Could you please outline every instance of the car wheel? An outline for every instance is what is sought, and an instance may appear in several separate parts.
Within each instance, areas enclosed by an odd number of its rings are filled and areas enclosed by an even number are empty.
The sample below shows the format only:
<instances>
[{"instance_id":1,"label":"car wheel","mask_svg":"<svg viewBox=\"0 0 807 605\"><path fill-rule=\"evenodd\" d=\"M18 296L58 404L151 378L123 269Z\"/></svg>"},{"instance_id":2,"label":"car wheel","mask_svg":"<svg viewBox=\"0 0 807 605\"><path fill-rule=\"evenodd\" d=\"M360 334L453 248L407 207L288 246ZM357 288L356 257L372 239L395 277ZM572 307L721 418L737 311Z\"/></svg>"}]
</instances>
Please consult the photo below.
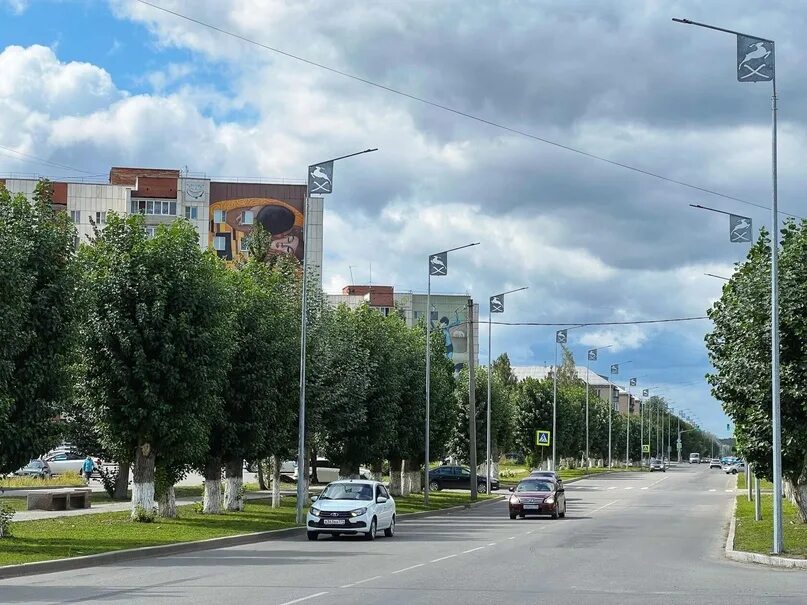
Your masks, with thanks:
<instances>
[{"instance_id":1,"label":"car wheel","mask_svg":"<svg viewBox=\"0 0 807 605\"><path fill-rule=\"evenodd\" d=\"M487 493L487 484L485 483L478 483L477 488L478 493Z\"/></svg>"},{"instance_id":2,"label":"car wheel","mask_svg":"<svg viewBox=\"0 0 807 605\"><path fill-rule=\"evenodd\" d=\"M557 508L556 506L551 515L551 518L557 520L559 517L559 513Z\"/></svg>"},{"instance_id":3,"label":"car wheel","mask_svg":"<svg viewBox=\"0 0 807 605\"><path fill-rule=\"evenodd\" d=\"M439 491L440 489L440 484L436 481L432 481L429 483L429 487L430 491Z\"/></svg>"},{"instance_id":4,"label":"car wheel","mask_svg":"<svg viewBox=\"0 0 807 605\"><path fill-rule=\"evenodd\" d=\"M312 541L316 541L318 537L318 532L314 531L309 531L308 530L307 535L308 540Z\"/></svg>"},{"instance_id":5,"label":"car wheel","mask_svg":"<svg viewBox=\"0 0 807 605\"><path fill-rule=\"evenodd\" d=\"M377 523L376 518L373 518L370 525L369 531L365 535L365 539L369 541L375 540L377 528Z\"/></svg>"},{"instance_id":6,"label":"car wheel","mask_svg":"<svg viewBox=\"0 0 807 605\"><path fill-rule=\"evenodd\" d=\"M566 506L564 503L564 508L562 512L559 515L560 518L565 518L566 516Z\"/></svg>"},{"instance_id":7,"label":"car wheel","mask_svg":"<svg viewBox=\"0 0 807 605\"><path fill-rule=\"evenodd\" d=\"M512 513L509 513L509 517L511 520L515 520L517 517L517 515L518 514L510 512Z\"/></svg>"},{"instance_id":8,"label":"car wheel","mask_svg":"<svg viewBox=\"0 0 807 605\"><path fill-rule=\"evenodd\" d=\"M384 530L384 532L385 536L390 538L394 537L395 531L395 516L393 516L391 520L390 526Z\"/></svg>"}]
</instances>

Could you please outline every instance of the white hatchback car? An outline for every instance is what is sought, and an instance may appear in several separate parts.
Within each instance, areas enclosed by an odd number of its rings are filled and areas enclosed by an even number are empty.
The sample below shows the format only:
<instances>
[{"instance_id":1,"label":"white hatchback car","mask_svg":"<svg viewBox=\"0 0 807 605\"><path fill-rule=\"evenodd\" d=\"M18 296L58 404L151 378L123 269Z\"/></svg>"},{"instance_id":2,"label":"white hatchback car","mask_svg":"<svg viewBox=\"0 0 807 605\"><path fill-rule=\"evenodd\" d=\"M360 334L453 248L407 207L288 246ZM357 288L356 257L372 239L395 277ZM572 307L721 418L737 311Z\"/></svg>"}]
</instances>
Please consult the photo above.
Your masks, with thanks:
<instances>
[{"instance_id":1,"label":"white hatchback car","mask_svg":"<svg viewBox=\"0 0 807 605\"><path fill-rule=\"evenodd\" d=\"M307 515L307 535L309 540L316 540L320 532L333 535L346 534L352 535L361 534L368 540L374 540L378 530L383 529L387 538L395 535L396 509L394 500L382 483L376 481L356 480L343 480L330 483L318 497L312 497L314 501Z\"/></svg>"}]
</instances>

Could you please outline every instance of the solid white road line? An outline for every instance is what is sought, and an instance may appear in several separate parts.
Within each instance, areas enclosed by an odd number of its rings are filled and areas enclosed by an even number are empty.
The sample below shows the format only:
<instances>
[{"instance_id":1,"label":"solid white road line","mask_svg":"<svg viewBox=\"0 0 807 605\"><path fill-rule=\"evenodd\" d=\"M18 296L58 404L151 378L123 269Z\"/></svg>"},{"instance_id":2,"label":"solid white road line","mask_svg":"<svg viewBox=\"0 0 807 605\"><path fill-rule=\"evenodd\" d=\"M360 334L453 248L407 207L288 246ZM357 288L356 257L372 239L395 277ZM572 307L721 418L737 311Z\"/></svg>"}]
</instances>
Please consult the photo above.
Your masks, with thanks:
<instances>
[{"instance_id":1,"label":"solid white road line","mask_svg":"<svg viewBox=\"0 0 807 605\"><path fill-rule=\"evenodd\" d=\"M591 511L589 512L592 513L597 512L604 509L605 508L614 504L620 500L614 500L598 508Z\"/></svg>"},{"instance_id":2,"label":"solid white road line","mask_svg":"<svg viewBox=\"0 0 807 605\"><path fill-rule=\"evenodd\" d=\"M442 561L447 559L452 558L457 556L456 554L452 554L447 556L446 556L435 559L430 561L430 563L434 563Z\"/></svg>"},{"instance_id":3,"label":"solid white road line","mask_svg":"<svg viewBox=\"0 0 807 605\"><path fill-rule=\"evenodd\" d=\"M465 554L480 550L484 549L485 548L484 546L480 546L480 547L473 548L465 551L464 550L462 554Z\"/></svg>"},{"instance_id":4,"label":"solid white road line","mask_svg":"<svg viewBox=\"0 0 807 605\"><path fill-rule=\"evenodd\" d=\"M392 574L396 574L420 567L425 565L423 563L419 564L418 564L405 568L395 571L391 572Z\"/></svg>"},{"instance_id":5,"label":"solid white road line","mask_svg":"<svg viewBox=\"0 0 807 605\"><path fill-rule=\"evenodd\" d=\"M623 488L626 490L632 490L633 488L632 486L628 486L628 487Z\"/></svg>"},{"instance_id":6,"label":"solid white road line","mask_svg":"<svg viewBox=\"0 0 807 605\"><path fill-rule=\"evenodd\" d=\"M279 605L290 605L304 601L321 596L328 594L328 592L322 592L285 602Z\"/></svg>"},{"instance_id":7,"label":"solid white road line","mask_svg":"<svg viewBox=\"0 0 807 605\"><path fill-rule=\"evenodd\" d=\"M714 489L710 489L707 491L712 492L716 492L717 490L713 488Z\"/></svg>"}]
</instances>

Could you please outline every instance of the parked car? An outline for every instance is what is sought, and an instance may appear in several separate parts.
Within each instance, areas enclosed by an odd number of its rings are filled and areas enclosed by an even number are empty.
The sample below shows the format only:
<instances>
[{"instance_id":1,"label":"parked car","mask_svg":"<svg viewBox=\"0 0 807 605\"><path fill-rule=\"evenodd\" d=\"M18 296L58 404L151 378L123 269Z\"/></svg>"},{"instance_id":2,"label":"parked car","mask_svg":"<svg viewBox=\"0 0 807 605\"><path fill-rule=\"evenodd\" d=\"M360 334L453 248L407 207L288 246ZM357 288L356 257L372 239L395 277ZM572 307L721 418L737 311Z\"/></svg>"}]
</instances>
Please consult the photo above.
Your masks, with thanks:
<instances>
[{"instance_id":1,"label":"parked car","mask_svg":"<svg viewBox=\"0 0 807 605\"><path fill-rule=\"evenodd\" d=\"M393 537L395 532L396 512L395 501L382 483L375 481L343 480L329 483L318 497L312 496L313 502L307 516L307 536L309 540L316 540L321 532L333 535L346 534L361 534L368 540L374 540L378 530L383 529L386 537Z\"/></svg>"},{"instance_id":2,"label":"parked car","mask_svg":"<svg viewBox=\"0 0 807 605\"><path fill-rule=\"evenodd\" d=\"M508 501L509 519L524 518L528 515L549 515L554 519L565 517L566 513L565 489L554 481L547 477L530 477L520 481L517 486L509 488L512 493Z\"/></svg>"},{"instance_id":3,"label":"parked car","mask_svg":"<svg viewBox=\"0 0 807 605\"><path fill-rule=\"evenodd\" d=\"M429 490L436 491L443 489L471 489L471 481L470 468L463 466L443 465L429 471ZM477 491L481 493L486 493L487 489L485 475L477 474ZM499 489L499 482L497 478L491 476L491 487L493 491Z\"/></svg>"},{"instance_id":4,"label":"parked car","mask_svg":"<svg viewBox=\"0 0 807 605\"><path fill-rule=\"evenodd\" d=\"M561 487L563 487L563 483L561 478L555 471L541 470L533 470L528 477L533 478L548 477L555 481Z\"/></svg>"},{"instance_id":5,"label":"parked car","mask_svg":"<svg viewBox=\"0 0 807 605\"><path fill-rule=\"evenodd\" d=\"M341 478L339 466L324 458L317 458L317 478L319 483L329 483L337 481ZM370 480L371 476L371 471L364 467L360 467L359 472L359 478L366 480ZM292 473L292 480L296 482L300 476L296 464ZM283 474L283 467L281 467L281 477ZM311 473L311 468L308 472Z\"/></svg>"},{"instance_id":6,"label":"parked car","mask_svg":"<svg viewBox=\"0 0 807 605\"><path fill-rule=\"evenodd\" d=\"M659 471L666 472L666 466L663 460L655 458L650 458L649 468L650 472Z\"/></svg>"},{"instance_id":7,"label":"parked car","mask_svg":"<svg viewBox=\"0 0 807 605\"><path fill-rule=\"evenodd\" d=\"M86 455L73 451L67 452L63 451L44 457L44 458L51 470L52 475L60 475L70 472L81 475ZM94 470L92 476L96 477L100 477L100 469L102 462L100 458L93 458L94 464Z\"/></svg>"},{"instance_id":8,"label":"parked car","mask_svg":"<svg viewBox=\"0 0 807 605\"><path fill-rule=\"evenodd\" d=\"M709 469L716 468L721 468L722 466L720 460L717 458L712 458L710 461Z\"/></svg>"},{"instance_id":9,"label":"parked car","mask_svg":"<svg viewBox=\"0 0 807 605\"><path fill-rule=\"evenodd\" d=\"M26 476L44 479L51 477L52 473L48 463L40 459L32 459L28 464L14 472L14 475L19 476Z\"/></svg>"},{"instance_id":10,"label":"parked car","mask_svg":"<svg viewBox=\"0 0 807 605\"><path fill-rule=\"evenodd\" d=\"M723 466L723 471L729 474L736 474L739 472L745 472L746 470L744 461L739 461L732 464L726 465Z\"/></svg>"},{"instance_id":11,"label":"parked car","mask_svg":"<svg viewBox=\"0 0 807 605\"><path fill-rule=\"evenodd\" d=\"M696 463L694 464L699 464L700 462L700 454L698 453L691 453L689 457L689 463L691 464Z\"/></svg>"}]
</instances>

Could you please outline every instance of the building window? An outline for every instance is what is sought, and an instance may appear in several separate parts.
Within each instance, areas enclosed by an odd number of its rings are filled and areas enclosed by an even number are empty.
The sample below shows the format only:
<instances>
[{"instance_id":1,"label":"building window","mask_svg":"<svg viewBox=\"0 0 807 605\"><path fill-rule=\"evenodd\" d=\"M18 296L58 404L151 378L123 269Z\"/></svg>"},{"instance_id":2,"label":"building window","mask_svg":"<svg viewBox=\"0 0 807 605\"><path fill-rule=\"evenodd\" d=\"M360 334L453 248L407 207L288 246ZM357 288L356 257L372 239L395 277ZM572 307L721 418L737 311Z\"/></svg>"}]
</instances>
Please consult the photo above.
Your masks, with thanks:
<instances>
[{"instance_id":1,"label":"building window","mask_svg":"<svg viewBox=\"0 0 807 605\"><path fill-rule=\"evenodd\" d=\"M254 221L254 213L251 211L243 211L241 215L241 225L252 225Z\"/></svg>"},{"instance_id":2,"label":"building window","mask_svg":"<svg viewBox=\"0 0 807 605\"><path fill-rule=\"evenodd\" d=\"M217 251L224 251L226 248L226 238L222 236L215 236L214 239L214 249Z\"/></svg>"},{"instance_id":3,"label":"building window","mask_svg":"<svg viewBox=\"0 0 807 605\"><path fill-rule=\"evenodd\" d=\"M71 210L70 213L70 217L73 223L77 224L80 223L80 211L78 210Z\"/></svg>"},{"instance_id":4,"label":"building window","mask_svg":"<svg viewBox=\"0 0 807 605\"><path fill-rule=\"evenodd\" d=\"M224 210L215 210L214 215L214 222L217 223L225 223L226 221L226 211Z\"/></svg>"},{"instance_id":5,"label":"building window","mask_svg":"<svg viewBox=\"0 0 807 605\"><path fill-rule=\"evenodd\" d=\"M131 213L138 213L149 215L159 215L176 216L177 212L177 203L174 201L148 200L142 200L132 199L130 206Z\"/></svg>"},{"instance_id":6,"label":"building window","mask_svg":"<svg viewBox=\"0 0 807 605\"><path fill-rule=\"evenodd\" d=\"M240 239L240 251L243 253L248 253L249 249L249 237L245 236Z\"/></svg>"},{"instance_id":7,"label":"building window","mask_svg":"<svg viewBox=\"0 0 807 605\"><path fill-rule=\"evenodd\" d=\"M102 225L106 223L106 218L107 212L97 211L95 214L95 221L96 225Z\"/></svg>"},{"instance_id":8,"label":"building window","mask_svg":"<svg viewBox=\"0 0 807 605\"><path fill-rule=\"evenodd\" d=\"M149 239L153 238L156 234L157 229L156 226L147 226L143 228L145 229L144 230L147 238Z\"/></svg>"},{"instance_id":9,"label":"building window","mask_svg":"<svg viewBox=\"0 0 807 605\"><path fill-rule=\"evenodd\" d=\"M423 312L415 310L414 313L414 320L416 321L420 319L422 317L423 313Z\"/></svg>"},{"instance_id":10,"label":"building window","mask_svg":"<svg viewBox=\"0 0 807 605\"><path fill-rule=\"evenodd\" d=\"M198 212L199 208L196 206L185 206L185 218L189 220L198 220Z\"/></svg>"}]
</instances>

